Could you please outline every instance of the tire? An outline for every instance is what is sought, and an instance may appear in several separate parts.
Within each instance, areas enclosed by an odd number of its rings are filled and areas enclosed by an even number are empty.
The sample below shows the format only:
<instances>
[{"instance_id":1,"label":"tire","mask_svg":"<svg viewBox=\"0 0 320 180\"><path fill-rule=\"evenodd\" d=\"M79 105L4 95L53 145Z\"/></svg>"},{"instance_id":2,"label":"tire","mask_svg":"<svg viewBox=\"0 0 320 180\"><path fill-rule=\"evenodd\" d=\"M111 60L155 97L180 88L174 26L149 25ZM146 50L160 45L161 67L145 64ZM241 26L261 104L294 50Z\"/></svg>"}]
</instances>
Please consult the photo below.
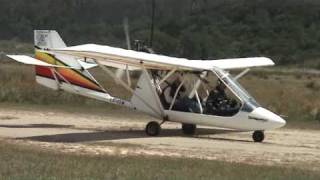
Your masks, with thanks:
<instances>
[{"instance_id":1,"label":"tire","mask_svg":"<svg viewBox=\"0 0 320 180\"><path fill-rule=\"evenodd\" d=\"M182 124L182 130L185 135L194 135L196 130L196 125L192 124Z\"/></svg>"},{"instance_id":2,"label":"tire","mask_svg":"<svg viewBox=\"0 0 320 180\"><path fill-rule=\"evenodd\" d=\"M147 135L152 136L158 136L160 132L161 128L159 123L155 121L151 121L153 122L149 122L146 126L145 131Z\"/></svg>"},{"instance_id":3,"label":"tire","mask_svg":"<svg viewBox=\"0 0 320 180\"><path fill-rule=\"evenodd\" d=\"M253 135L252 136L252 137L255 143L256 142L263 142L263 141L265 137L264 132L262 131L254 131Z\"/></svg>"}]
</instances>

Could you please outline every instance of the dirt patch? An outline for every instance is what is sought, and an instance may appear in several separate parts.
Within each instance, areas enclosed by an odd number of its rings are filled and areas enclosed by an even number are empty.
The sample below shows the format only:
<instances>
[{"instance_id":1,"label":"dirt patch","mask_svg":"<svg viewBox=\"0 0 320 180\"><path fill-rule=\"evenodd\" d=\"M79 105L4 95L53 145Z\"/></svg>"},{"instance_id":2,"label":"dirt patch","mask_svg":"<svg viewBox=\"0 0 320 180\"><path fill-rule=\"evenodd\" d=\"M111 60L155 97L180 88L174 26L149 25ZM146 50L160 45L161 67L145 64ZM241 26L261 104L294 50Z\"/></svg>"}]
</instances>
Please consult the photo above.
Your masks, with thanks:
<instances>
[{"instance_id":1,"label":"dirt patch","mask_svg":"<svg viewBox=\"0 0 320 180\"><path fill-rule=\"evenodd\" d=\"M20 119L18 117L12 116L0 116L0 120L11 120Z\"/></svg>"},{"instance_id":2,"label":"dirt patch","mask_svg":"<svg viewBox=\"0 0 320 180\"><path fill-rule=\"evenodd\" d=\"M55 149L64 153L74 153L96 155L126 155L136 156L141 155L178 157L195 158L262 165L291 166L316 170L320 170L320 132L315 130L283 129L266 132L266 139L264 143L253 143L251 137L251 133L228 132L223 130L210 129L203 127L199 128L196 136L192 137L187 137L182 135L179 124L169 123L163 125L163 129L159 137L149 137L144 134L144 125L151 119L146 116L139 115L121 110L112 110L112 112L101 115L69 113L54 111L56 112L31 110L26 111L10 109L0 109L0 117L18 117L14 119L3 119L0 123L0 136L4 139L13 143L35 146L45 149Z\"/></svg>"}]
</instances>

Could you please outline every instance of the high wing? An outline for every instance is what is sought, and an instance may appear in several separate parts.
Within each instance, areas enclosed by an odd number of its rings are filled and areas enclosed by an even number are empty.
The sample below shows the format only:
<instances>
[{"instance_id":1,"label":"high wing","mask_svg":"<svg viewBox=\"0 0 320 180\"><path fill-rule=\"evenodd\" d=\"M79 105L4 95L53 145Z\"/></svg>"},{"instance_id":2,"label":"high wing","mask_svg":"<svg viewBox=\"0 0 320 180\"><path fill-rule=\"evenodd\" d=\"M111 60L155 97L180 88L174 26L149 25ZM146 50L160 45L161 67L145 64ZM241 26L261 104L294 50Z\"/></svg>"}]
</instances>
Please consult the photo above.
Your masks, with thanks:
<instances>
[{"instance_id":1,"label":"high wing","mask_svg":"<svg viewBox=\"0 0 320 180\"><path fill-rule=\"evenodd\" d=\"M184 58L180 58L172 57L161 55L145 53L146 52L140 52L107 46L92 44L86 44L84 45L74 46L63 48L45 50L45 52L50 53L50 52L74 56L81 58L90 58L95 59L99 63L103 65L123 69L127 69L132 70L141 69L142 66L147 69L153 69L168 70L176 68L182 70L207 70L211 69L215 67L227 70L266 66L273 66L274 62L270 59L265 57L241 58L233 59L209 60L189 60Z\"/></svg>"},{"instance_id":2,"label":"high wing","mask_svg":"<svg viewBox=\"0 0 320 180\"><path fill-rule=\"evenodd\" d=\"M31 57L30 56L22 55L7 55L7 57L16 61L24 64L33 65L47 67L65 68L70 69L76 69L76 68L68 66L62 66L50 64L39 60Z\"/></svg>"}]
</instances>

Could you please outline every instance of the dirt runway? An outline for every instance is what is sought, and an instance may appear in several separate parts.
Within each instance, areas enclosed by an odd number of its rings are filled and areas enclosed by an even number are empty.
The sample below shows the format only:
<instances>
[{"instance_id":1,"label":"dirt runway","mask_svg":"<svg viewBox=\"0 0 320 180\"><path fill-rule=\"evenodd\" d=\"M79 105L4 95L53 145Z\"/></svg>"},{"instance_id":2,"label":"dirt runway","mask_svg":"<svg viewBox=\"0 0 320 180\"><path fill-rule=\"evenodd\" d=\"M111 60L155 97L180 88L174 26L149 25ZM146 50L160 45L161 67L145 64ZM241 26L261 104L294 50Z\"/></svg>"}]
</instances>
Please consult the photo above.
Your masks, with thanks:
<instances>
[{"instance_id":1,"label":"dirt runway","mask_svg":"<svg viewBox=\"0 0 320 180\"><path fill-rule=\"evenodd\" d=\"M73 153L99 155L144 155L195 158L264 165L292 166L302 168L306 168L318 171L320 170L320 132L315 130L282 129L266 132L266 138L264 143L253 143L251 137L251 133L227 132L222 130L208 129L204 127L199 128L196 136L192 137L183 136L179 124L169 123L163 125L163 129L159 137L149 137L145 135L144 130L145 125L150 119L149 117L131 112L121 109L108 110L108 112L101 114L74 113L44 109L38 110L26 110L11 108L0 108L0 137L4 141L32 146L36 146L46 149L51 149L67 153Z\"/></svg>"}]
</instances>

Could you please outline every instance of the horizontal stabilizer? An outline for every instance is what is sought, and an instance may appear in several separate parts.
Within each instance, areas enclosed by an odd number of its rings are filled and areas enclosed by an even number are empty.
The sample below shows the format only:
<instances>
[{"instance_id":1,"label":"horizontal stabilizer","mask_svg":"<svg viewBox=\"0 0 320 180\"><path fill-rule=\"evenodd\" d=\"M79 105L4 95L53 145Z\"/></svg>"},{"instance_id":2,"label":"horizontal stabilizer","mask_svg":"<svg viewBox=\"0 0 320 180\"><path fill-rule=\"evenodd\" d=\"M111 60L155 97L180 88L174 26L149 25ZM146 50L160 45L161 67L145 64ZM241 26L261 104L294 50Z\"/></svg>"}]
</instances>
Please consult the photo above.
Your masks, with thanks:
<instances>
[{"instance_id":1,"label":"horizontal stabilizer","mask_svg":"<svg viewBox=\"0 0 320 180\"><path fill-rule=\"evenodd\" d=\"M9 58L21 63L29 65L33 65L47 67L51 67L64 68L73 69L77 69L77 68L66 66L62 66L50 64L39 60L31 57L30 56L20 55L7 55L8 58L9 56Z\"/></svg>"},{"instance_id":2,"label":"horizontal stabilizer","mask_svg":"<svg viewBox=\"0 0 320 180\"><path fill-rule=\"evenodd\" d=\"M80 60L78 60L78 61L83 68L85 69L89 69L99 66L95 63L90 63Z\"/></svg>"}]
</instances>

